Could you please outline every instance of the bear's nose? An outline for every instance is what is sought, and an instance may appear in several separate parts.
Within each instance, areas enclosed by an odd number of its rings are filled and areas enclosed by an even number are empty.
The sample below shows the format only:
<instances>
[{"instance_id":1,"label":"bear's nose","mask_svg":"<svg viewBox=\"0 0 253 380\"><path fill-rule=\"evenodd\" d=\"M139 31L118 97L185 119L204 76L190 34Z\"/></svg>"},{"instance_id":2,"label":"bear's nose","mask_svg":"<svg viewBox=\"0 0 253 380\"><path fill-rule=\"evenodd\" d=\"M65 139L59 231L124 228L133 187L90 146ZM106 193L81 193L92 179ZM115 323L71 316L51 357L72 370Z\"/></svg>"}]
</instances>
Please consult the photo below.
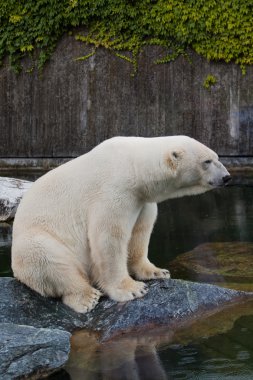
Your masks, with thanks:
<instances>
[{"instance_id":1,"label":"bear's nose","mask_svg":"<svg viewBox=\"0 0 253 380\"><path fill-rule=\"evenodd\" d=\"M222 178L224 184L227 185L228 183L232 178L230 175L227 175Z\"/></svg>"}]
</instances>

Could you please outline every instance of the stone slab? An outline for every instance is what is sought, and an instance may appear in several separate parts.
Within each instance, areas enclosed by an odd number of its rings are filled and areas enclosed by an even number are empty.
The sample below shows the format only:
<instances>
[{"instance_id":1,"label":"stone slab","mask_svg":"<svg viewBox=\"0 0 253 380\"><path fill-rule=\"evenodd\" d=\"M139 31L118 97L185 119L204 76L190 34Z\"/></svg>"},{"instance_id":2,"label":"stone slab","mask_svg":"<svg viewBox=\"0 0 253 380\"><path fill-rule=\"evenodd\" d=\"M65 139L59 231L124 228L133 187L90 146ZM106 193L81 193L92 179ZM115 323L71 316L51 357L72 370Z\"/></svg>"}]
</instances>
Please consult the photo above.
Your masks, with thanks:
<instances>
[{"instance_id":1,"label":"stone slab","mask_svg":"<svg viewBox=\"0 0 253 380\"><path fill-rule=\"evenodd\" d=\"M33 326L37 328L43 328L60 329L72 332L77 329L85 328L99 333L100 339L104 341L121 334L128 332L162 326L173 328L188 321L193 320L209 313L217 311L230 304L253 298L253 293L238 291L207 284L202 284L179 280L154 280L147 282L149 290L145 297L123 303L118 303L103 296L98 305L90 312L86 314L78 314L58 300L42 297L13 278L0 278L0 323L9 323Z\"/></svg>"}]
</instances>

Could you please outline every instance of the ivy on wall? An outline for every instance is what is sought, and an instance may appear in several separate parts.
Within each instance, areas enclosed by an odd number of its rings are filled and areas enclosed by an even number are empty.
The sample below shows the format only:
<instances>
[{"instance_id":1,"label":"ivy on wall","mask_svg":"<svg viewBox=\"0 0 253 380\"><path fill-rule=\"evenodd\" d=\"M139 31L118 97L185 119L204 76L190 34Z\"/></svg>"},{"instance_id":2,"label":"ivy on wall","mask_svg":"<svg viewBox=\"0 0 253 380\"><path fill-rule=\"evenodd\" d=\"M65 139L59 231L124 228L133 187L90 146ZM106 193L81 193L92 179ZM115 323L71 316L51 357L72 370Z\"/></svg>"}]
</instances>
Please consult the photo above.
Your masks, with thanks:
<instances>
[{"instance_id":1,"label":"ivy on wall","mask_svg":"<svg viewBox=\"0 0 253 380\"><path fill-rule=\"evenodd\" d=\"M158 45L167 48L168 54L156 63L164 63L174 59L190 47L209 60L221 60L227 62L233 61L241 66L244 71L247 65L253 64L253 0L95 0L1 0L0 5L0 61L7 56L12 67L18 72L21 68L20 62L22 57L29 55L34 59L37 67L42 68L54 50L57 42L64 33L72 31L76 39L80 40L93 45L92 55L98 46L102 46L113 51L122 58L129 60L136 68L138 55L143 47L147 45ZM76 27L85 27L86 34L75 33ZM125 56L124 51L129 51L131 56Z\"/></svg>"},{"instance_id":2,"label":"ivy on wall","mask_svg":"<svg viewBox=\"0 0 253 380\"><path fill-rule=\"evenodd\" d=\"M217 83L217 81L216 77L210 74L205 78L205 79L203 84L204 88L208 89L208 90Z\"/></svg>"}]
</instances>

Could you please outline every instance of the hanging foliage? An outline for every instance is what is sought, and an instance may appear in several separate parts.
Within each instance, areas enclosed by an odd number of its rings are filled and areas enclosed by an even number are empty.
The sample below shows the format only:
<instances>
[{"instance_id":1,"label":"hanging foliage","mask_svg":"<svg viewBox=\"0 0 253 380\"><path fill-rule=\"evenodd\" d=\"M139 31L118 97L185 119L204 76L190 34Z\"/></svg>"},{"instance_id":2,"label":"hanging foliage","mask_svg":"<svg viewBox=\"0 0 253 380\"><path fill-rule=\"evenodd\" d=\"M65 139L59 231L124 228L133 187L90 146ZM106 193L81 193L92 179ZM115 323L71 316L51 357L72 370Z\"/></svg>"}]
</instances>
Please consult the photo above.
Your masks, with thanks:
<instances>
[{"instance_id":1,"label":"hanging foliage","mask_svg":"<svg viewBox=\"0 0 253 380\"><path fill-rule=\"evenodd\" d=\"M238 63L245 71L245 66L253 63L253 0L166 0L35 0L2 0L0 6L0 60L7 56L12 67L17 71L21 69L20 62L22 57L29 55L34 59L37 67L42 68L54 50L59 39L66 32L73 31L73 36L77 39L93 45L92 55L98 46L102 46L114 52L121 57L131 61L136 66L138 54L145 45L159 45L168 49L168 54L156 63L165 63L184 53L187 48L191 48L209 60L220 60ZM75 33L75 27L85 27L86 34ZM126 50L131 53L131 57L125 55Z\"/></svg>"}]
</instances>

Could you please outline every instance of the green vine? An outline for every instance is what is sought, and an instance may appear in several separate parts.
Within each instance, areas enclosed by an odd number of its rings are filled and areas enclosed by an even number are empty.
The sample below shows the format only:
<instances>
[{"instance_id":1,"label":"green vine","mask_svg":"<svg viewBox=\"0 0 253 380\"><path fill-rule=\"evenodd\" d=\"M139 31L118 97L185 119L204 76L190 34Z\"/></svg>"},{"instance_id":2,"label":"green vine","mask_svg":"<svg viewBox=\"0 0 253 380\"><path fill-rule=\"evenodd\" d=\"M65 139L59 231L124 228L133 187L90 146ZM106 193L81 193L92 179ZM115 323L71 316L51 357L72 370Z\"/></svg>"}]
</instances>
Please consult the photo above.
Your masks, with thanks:
<instances>
[{"instance_id":1,"label":"green vine","mask_svg":"<svg viewBox=\"0 0 253 380\"><path fill-rule=\"evenodd\" d=\"M204 88L208 89L208 90L217 83L217 80L215 76L209 74L209 76L208 74L203 84Z\"/></svg>"},{"instance_id":2,"label":"green vine","mask_svg":"<svg viewBox=\"0 0 253 380\"><path fill-rule=\"evenodd\" d=\"M63 34L67 32L76 34L75 38L86 43L93 45L92 53L80 58L85 59L92 55L99 46L106 48L132 63L136 69L138 56L142 49L148 45L157 45L167 49L164 58L157 59L156 63L166 63L185 53L187 48L191 48L209 60L232 62L239 64L244 71L246 66L253 64L253 24L252 20L253 8L252 0L166 0L36 0L2 0L0 4L0 62L7 56L12 67L17 71L21 70L21 59L26 56L30 56L38 68L42 68L51 55ZM74 31L76 27L86 29L87 33L83 34ZM131 53L126 55L126 51Z\"/></svg>"}]
</instances>

